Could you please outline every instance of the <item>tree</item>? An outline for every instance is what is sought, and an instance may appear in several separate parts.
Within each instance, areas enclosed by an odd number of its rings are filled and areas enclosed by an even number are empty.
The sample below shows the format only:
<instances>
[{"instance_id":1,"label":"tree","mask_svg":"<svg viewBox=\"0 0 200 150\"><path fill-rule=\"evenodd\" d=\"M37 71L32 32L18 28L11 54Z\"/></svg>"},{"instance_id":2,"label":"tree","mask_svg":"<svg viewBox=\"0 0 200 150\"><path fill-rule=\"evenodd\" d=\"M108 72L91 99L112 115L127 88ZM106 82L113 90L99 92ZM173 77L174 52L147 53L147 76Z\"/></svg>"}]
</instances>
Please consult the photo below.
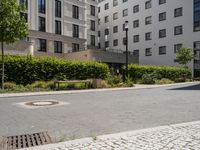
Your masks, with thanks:
<instances>
[{"instance_id":1,"label":"tree","mask_svg":"<svg viewBox=\"0 0 200 150\"><path fill-rule=\"evenodd\" d=\"M186 65L193 60L191 59L194 59L194 54L192 50L193 49L183 47L179 49L176 55L176 60L177 60L179 64L184 65L182 66L187 67Z\"/></svg>"},{"instance_id":2,"label":"tree","mask_svg":"<svg viewBox=\"0 0 200 150\"><path fill-rule=\"evenodd\" d=\"M20 12L21 13L23 14L25 10L25 5L19 5L17 0L0 0L0 40L2 52L2 77L1 88L4 89L4 44L10 44L15 42L18 40L22 39L28 35L28 26L26 22L25 17L20 16Z\"/></svg>"}]
</instances>

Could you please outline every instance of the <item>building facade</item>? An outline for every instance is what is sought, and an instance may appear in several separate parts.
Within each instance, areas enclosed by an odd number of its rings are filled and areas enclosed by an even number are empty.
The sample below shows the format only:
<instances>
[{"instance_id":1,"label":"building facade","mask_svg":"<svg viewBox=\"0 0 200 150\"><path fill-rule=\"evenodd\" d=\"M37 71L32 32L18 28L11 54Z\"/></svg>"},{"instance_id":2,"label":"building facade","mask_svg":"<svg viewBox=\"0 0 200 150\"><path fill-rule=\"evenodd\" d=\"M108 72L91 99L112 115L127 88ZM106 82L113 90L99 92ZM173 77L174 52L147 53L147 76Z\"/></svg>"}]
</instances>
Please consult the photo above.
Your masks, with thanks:
<instances>
[{"instance_id":1,"label":"building facade","mask_svg":"<svg viewBox=\"0 0 200 150\"><path fill-rule=\"evenodd\" d=\"M47 55L45 54L54 55L62 55L70 52L74 52L82 50L87 49L87 46L91 45L96 46L96 38L98 29L96 25L98 20L97 15L97 4L98 4L96 0L19 0L19 4L25 4L27 8L26 13L20 14L25 17L28 23L29 29L29 35L26 41L32 43L32 50L35 55Z\"/></svg>"},{"instance_id":2,"label":"building facade","mask_svg":"<svg viewBox=\"0 0 200 150\"><path fill-rule=\"evenodd\" d=\"M126 39L124 25L125 21L128 21L129 30L128 34L128 47L129 51L135 55L139 55L139 63L143 64L164 65L176 66L178 64L175 59L176 53L178 49L182 46L192 48L197 56L193 62L188 65L193 68L195 76L200 76L200 0L131 0L99 0L98 10L99 18L98 25L99 23L99 45L101 48L125 50L125 45L123 44Z\"/></svg>"}]
</instances>

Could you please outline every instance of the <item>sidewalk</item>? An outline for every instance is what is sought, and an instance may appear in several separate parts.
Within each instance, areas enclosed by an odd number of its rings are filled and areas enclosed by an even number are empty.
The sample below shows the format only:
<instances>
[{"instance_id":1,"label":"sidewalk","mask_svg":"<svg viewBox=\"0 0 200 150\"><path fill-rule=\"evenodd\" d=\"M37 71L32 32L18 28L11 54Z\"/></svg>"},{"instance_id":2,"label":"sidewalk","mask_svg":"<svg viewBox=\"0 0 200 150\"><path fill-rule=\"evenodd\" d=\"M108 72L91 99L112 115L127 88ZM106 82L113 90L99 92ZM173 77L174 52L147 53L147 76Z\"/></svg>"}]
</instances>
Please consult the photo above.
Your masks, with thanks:
<instances>
[{"instance_id":1,"label":"sidewalk","mask_svg":"<svg viewBox=\"0 0 200 150\"><path fill-rule=\"evenodd\" d=\"M168 84L162 85L149 85L139 84L135 84L134 87L120 88L113 88L97 89L80 90L61 91L57 91L41 92L36 92L20 93L6 93L0 94L0 98L9 97L15 97L32 96L49 95L66 94L71 94L82 93L93 92L110 91L114 91L129 90L146 89L157 88L162 87L166 87L182 85L189 85L200 84L200 82L187 82L183 83Z\"/></svg>"},{"instance_id":2,"label":"sidewalk","mask_svg":"<svg viewBox=\"0 0 200 150\"><path fill-rule=\"evenodd\" d=\"M195 121L197 122L193 122L171 125L164 126L152 128L133 131L121 133L100 136L91 138L87 138L71 141L60 143L47 145L43 146L24 149L22 150L195 150L200 149L200 121Z\"/></svg>"}]
</instances>

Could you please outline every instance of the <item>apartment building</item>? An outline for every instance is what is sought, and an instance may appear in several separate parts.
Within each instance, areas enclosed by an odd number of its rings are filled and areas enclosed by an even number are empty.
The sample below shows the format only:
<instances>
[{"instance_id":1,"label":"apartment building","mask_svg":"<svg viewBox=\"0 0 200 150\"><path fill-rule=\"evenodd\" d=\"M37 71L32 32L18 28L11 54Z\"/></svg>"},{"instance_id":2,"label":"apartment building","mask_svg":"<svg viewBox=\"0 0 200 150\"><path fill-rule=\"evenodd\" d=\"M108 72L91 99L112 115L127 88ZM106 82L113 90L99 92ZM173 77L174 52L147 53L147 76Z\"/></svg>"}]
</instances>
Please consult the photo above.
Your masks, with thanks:
<instances>
[{"instance_id":1,"label":"apartment building","mask_svg":"<svg viewBox=\"0 0 200 150\"><path fill-rule=\"evenodd\" d=\"M128 48L130 52L134 55L139 55L139 63L143 64L164 65L176 66L178 64L175 58L177 50L182 46L192 48L197 56L193 62L188 65L194 70L194 76L200 76L200 0L131 0L99 0L98 9L99 18L98 22L99 26L99 30L98 34L99 38L99 47L109 49L119 49L125 51L125 47L124 42L126 40L125 35L125 21L129 21L128 25L129 29L128 34Z\"/></svg>"},{"instance_id":2,"label":"apartment building","mask_svg":"<svg viewBox=\"0 0 200 150\"><path fill-rule=\"evenodd\" d=\"M26 13L21 13L21 15L25 17L28 23L29 29L29 35L26 39L27 43L31 43L33 45L29 47L30 51L36 55L62 55L70 52L74 52L82 50L87 48L89 45L96 46L96 37L98 29L96 25L98 20L97 15L97 4L98 4L96 0L19 0L19 4L26 4L27 8Z\"/></svg>"}]
</instances>

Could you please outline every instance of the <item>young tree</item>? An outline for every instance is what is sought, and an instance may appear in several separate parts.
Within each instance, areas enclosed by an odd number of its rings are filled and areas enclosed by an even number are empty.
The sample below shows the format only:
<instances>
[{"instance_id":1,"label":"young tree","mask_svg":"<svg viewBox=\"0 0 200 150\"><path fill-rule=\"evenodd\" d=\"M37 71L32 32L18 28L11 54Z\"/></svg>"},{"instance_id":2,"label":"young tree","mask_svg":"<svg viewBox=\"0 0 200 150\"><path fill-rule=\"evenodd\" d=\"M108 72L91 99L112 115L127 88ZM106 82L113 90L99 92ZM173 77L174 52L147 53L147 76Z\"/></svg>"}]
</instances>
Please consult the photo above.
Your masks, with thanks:
<instances>
[{"instance_id":1,"label":"young tree","mask_svg":"<svg viewBox=\"0 0 200 150\"><path fill-rule=\"evenodd\" d=\"M28 32L28 26L26 22L25 18L20 16L20 13L23 13L25 10L25 5L19 5L17 0L0 0L0 40L2 52L2 79L1 88L4 89L4 44L10 44L15 42L27 36Z\"/></svg>"},{"instance_id":2,"label":"young tree","mask_svg":"<svg viewBox=\"0 0 200 150\"><path fill-rule=\"evenodd\" d=\"M179 64L184 65L182 66L187 67L186 65L190 62L191 62L192 59L194 59L194 54L192 50L193 49L183 47L179 49L176 55L176 60L177 60Z\"/></svg>"}]
</instances>

